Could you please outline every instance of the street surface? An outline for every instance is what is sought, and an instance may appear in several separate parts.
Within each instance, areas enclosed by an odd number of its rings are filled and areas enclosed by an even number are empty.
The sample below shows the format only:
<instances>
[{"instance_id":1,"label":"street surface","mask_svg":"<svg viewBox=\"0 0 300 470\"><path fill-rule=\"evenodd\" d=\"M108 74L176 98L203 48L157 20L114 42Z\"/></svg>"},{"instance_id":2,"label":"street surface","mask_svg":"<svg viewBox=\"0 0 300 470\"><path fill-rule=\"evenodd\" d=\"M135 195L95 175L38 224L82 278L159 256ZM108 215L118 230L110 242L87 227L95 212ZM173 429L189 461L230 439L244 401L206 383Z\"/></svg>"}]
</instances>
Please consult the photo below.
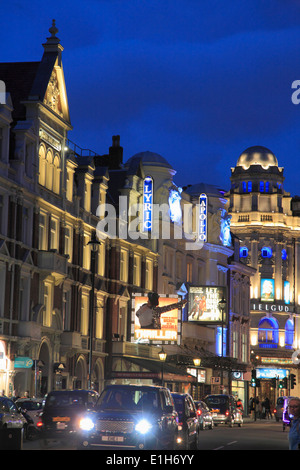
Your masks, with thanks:
<instances>
[{"instance_id":1,"label":"street surface","mask_svg":"<svg viewBox=\"0 0 300 470\"><path fill-rule=\"evenodd\" d=\"M213 450L217 451L230 450L232 451L237 450L268 450L273 451L284 450L288 450L288 429L283 431L282 423L277 423L273 420L262 420L247 422L241 427L235 426L232 428L222 425L216 427L212 430L205 430L200 432L200 446L199 451L204 450ZM77 448L74 445L65 443L57 442L47 448L49 450L74 450ZM42 450L39 439L32 441L24 441L23 450Z\"/></svg>"}]
</instances>

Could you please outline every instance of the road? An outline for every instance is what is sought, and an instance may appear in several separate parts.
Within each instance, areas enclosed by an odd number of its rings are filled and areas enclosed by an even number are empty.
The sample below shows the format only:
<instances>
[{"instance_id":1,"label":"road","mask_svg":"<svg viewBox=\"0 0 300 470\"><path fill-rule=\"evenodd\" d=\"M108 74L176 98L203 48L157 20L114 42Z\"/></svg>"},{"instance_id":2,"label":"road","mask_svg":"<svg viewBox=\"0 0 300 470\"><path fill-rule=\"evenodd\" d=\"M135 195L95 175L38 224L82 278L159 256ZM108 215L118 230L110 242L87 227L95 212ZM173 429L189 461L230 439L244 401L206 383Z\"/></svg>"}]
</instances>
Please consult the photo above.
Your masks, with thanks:
<instances>
[{"instance_id":1,"label":"road","mask_svg":"<svg viewBox=\"0 0 300 470\"><path fill-rule=\"evenodd\" d=\"M237 450L288 450L288 429L283 432L282 423L277 423L273 420L266 421L264 420L257 420L259 421L246 423L241 428L236 426L232 428L222 425L216 427L212 430L205 430L200 433L200 450L213 450L217 451L230 450L232 451ZM36 440L33 441L24 441L23 450L41 450L40 441ZM75 446L63 444L58 442L47 449L49 450L76 450Z\"/></svg>"}]
</instances>

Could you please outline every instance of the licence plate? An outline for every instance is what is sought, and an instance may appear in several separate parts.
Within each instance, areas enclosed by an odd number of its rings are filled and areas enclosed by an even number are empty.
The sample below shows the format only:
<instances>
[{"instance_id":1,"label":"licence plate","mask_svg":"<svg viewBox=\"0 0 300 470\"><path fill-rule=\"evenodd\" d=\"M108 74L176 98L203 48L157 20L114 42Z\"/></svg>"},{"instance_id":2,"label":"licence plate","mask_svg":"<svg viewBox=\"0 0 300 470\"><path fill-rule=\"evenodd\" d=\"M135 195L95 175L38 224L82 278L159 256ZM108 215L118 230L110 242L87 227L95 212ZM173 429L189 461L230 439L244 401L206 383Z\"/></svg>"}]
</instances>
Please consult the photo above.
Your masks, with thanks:
<instances>
[{"instance_id":1,"label":"licence plate","mask_svg":"<svg viewBox=\"0 0 300 470\"><path fill-rule=\"evenodd\" d=\"M120 436L102 436L102 441L111 442L122 442L124 441L124 437Z\"/></svg>"},{"instance_id":2,"label":"licence plate","mask_svg":"<svg viewBox=\"0 0 300 470\"><path fill-rule=\"evenodd\" d=\"M63 422L57 422L56 424L56 428L59 430L65 430L63 429L67 428L67 424Z\"/></svg>"}]
</instances>

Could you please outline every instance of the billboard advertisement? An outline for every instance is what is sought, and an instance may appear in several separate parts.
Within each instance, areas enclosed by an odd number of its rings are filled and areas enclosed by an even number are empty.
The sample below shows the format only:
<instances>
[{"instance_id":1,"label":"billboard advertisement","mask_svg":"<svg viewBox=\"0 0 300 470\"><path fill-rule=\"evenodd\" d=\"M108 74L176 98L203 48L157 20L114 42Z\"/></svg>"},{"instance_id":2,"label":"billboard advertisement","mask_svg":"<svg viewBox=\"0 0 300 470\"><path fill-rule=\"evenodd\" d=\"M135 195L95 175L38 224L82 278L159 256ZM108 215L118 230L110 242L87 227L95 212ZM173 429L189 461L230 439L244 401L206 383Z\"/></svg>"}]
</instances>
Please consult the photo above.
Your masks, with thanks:
<instances>
[{"instance_id":1,"label":"billboard advertisement","mask_svg":"<svg viewBox=\"0 0 300 470\"><path fill-rule=\"evenodd\" d=\"M261 279L261 301L268 302L268 301L273 302L275 299L275 283L274 279Z\"/></svg>"},{"instance_id":2,"label":"billboard advertisement","mask_svg":"<svg viewBox=\"0 0 300 470\"><path fill-rule=\"evenodd\" d=\"M190 287L189 294L189 306L188 319L190 322L217 323L222 323L222 311L220 308L219 303L222 298L226 299L226 287L222 286L200 286L198 287ZM226 322L226 307L223 313L223 322Z\"/></svg>"},{"instance_id":3,"label":"billboard advertisement","mask_svg":"<svg viewBox=\"0 0 300 470\"><path fill-rule=\"evenodd\" d=\"M131 336L132 342L140 342L158 344L168 343L173 344L179 343L180 336L181 316L182 318L181 309L186 301L180 301L179 296L159 296L158 304L155 308L149 307L148 297L140 294L133 294L132 307L132 327Z\"/></svg>"}]
</instances>

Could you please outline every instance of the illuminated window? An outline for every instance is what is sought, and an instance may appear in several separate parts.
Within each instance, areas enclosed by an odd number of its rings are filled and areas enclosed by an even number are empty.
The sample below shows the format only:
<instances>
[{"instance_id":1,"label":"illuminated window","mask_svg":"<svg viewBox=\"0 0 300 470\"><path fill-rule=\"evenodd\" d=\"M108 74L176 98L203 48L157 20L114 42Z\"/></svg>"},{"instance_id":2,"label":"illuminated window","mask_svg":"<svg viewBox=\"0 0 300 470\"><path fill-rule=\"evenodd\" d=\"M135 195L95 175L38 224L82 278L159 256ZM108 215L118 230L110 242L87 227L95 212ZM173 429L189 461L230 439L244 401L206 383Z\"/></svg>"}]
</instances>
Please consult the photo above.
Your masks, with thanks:
<instances>
[{"instance_id":1,"label":"illuminated window","mask_svg":"<svg viewBox=\"0 0 300 470\"><path fill-rule=\"evenodd\" d=\"M140 286L141 280L141 275L140 277L141 271L141 260L140 256L136 255L134 255L133 260L133 284L137 286Z\"/></svg>"},{"instance_id":2,"label":"illuminated window","mask_svg":"<svg viewBox=\"0 0 300 470\"><path fill-rule=\"evenodd\" d=\"M247 183L246 182L242 182L242 188L243 192L247 192Z\"/></svg>"},{"instance_id":3,"label":"illuminated window","mask_svg":"<svg viewBox=\"0 0 300 470\"><path fill-rule=\"evenodd\" d=\"M270 186L269 182L266 182L265 185L265 192L269 192L269 188Z\"/></svg>"},{"instance_id":4,"label":"illuminated window","mask_svg":"<svg viewBox=\"0 0 300 470\"><path fill-rule=\"evenodd\" d=\"M41 212L39 215L39 250L47 250L48 246L47 227L47 223L48 219L46 214Z\"/></svg>"},{"instance_id":5,"label":"illuminated window","mask_svg":"<svg viewBox=\"0 0 300 470\"><path fill-rule=\"evenodd\" d=\"M145 285L146 289L151 290L153 289L153 264L152 260L146 260L146 264L145 281Z\"/></svg>"},{"instance_id":6,"label":"illuminated window","mask_svg":"<svg viewBox=\"0 0 300 470\"><path fill-rule=\"evenodd\" d=\"M286 260L287 258L287 252L284 248L281 252L282 260Z\"/></svg>"},{"instance_id":7,"label":"illuminated window","mask_svg":"<svg viewBox=\"0 0 300 470\"><path fill-rule=\"evenodd\" d=\"M272 256L272 249L269 247L263 247L261 250L261 254L263 258L271 258Z\"/></svg>"},{"instance_id":8,"label":"illuminated window","mask_svg":"<svg viewBox=\"0 0 300 470\"><path fill-rule=\"evenodd\" d=\"M192 261L187 261L187 282L192 282L193 274L193 266Z\"/></svg>"},{"instance_id":9,"label":"illuminated window","mask_svg":"<svg viewBox=\"0 0 300 470\"><path fill-rule=\"evenodd\" d=\"M248 192L251 192L252 190L252 183L250 180L248 183Z\"/></svg>"},{"instance_id":10,"label":"illuminated window","mask_svg":"<svg viewBox=\"0 0 300 470\"><path fill-rule=\"evenodd\" d=\"M285 346L287 349L291 349L293 344L294 338L294 325L292 320L290 319L288 319L285 325Z\"/></svg>"},{"instance_id":11,"label":"illuminated window","mask_svg":"<svg viewBox=\"0 0 300 470\"><path fill-rule=\"evenodd\" d=\"M262 181L260 181L259 188L260 192L264 192L264 182Z\"/></svg>"},{"instance_id":12,"label":"illuminated window","mask_svg":"<svg viewBox=\"0 0 300 470\"><path fill-rule=\"evenodd\" d=\"M244 246L242 247L240 247L240 258L246 258L248 255L248 248Z\"/></svg>"},{"instance_id":13,"label":"illuminated window","mask_svg":"<svg viewBox=\"0 0 300 470\"><path fill-rule=\"evenodd\" d=\"M89 314L88 316L89 310L89 298L88 294L84 293L83 295L82 293L81 306L81 326L80 328L82 335L88 335L88 320Z\"/></svg>"},{"instance_id":14,"label":"illuminated window","mask_svg":"<svg viewBox=\"0 0 300 470\"><path fill-rule=\"evenodd\" d=\"M268 347L277 347L278 345L279 336L278 323L274 318L269 318L265 317L259 322L258 329L258 339L259 347L265 348Z\"/></svg>"}]
</instances>

